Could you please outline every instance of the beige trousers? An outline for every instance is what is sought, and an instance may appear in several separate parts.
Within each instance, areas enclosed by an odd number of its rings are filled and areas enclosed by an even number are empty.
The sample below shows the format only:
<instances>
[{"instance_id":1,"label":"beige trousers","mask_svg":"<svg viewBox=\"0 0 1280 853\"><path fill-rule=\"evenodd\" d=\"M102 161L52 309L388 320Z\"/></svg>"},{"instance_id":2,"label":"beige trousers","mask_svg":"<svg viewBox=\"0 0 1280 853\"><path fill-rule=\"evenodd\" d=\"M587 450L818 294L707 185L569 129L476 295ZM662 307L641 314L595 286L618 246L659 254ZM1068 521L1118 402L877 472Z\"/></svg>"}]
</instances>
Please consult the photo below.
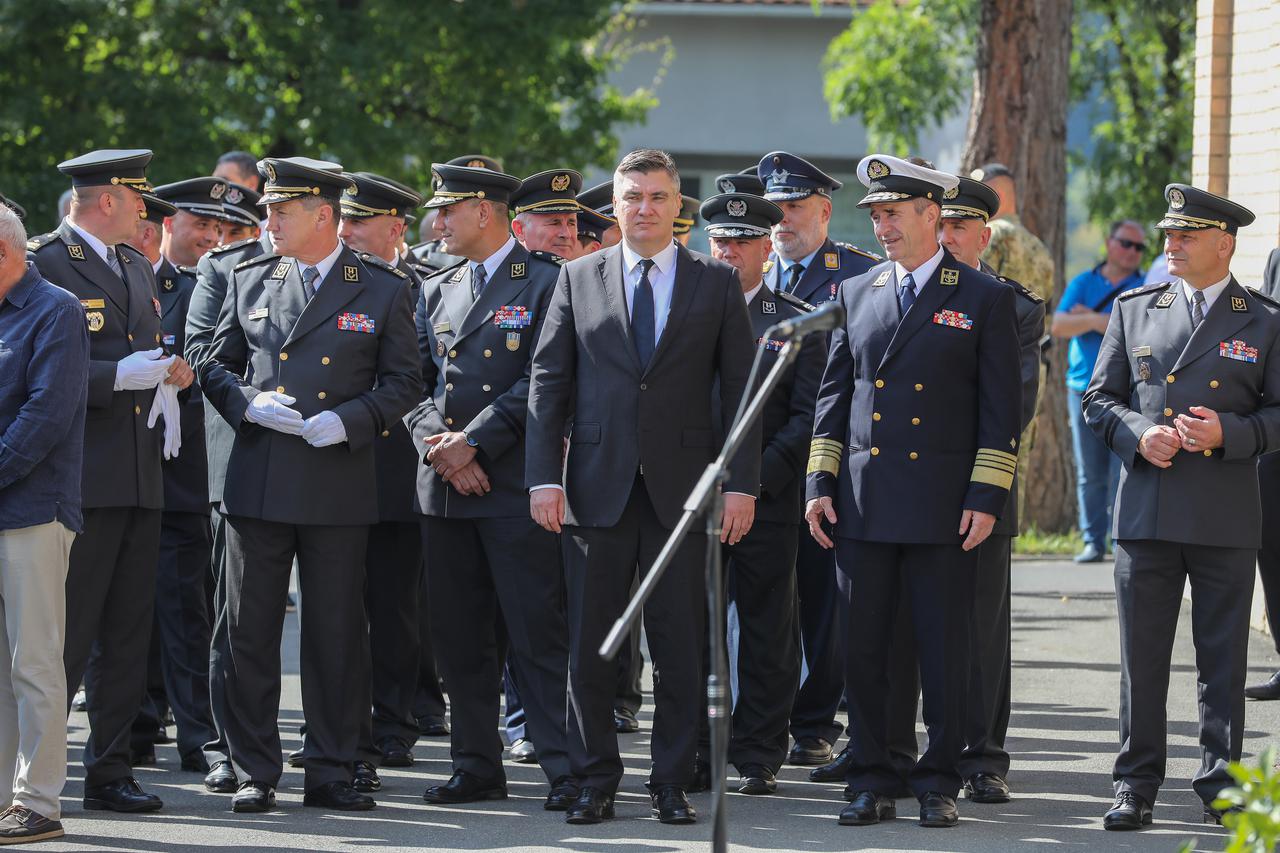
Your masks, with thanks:
<instances>
[{"instance_id":1,"label":"beige trousers","mask_svg":"<svg viewBox=\"0 0 1280 853\"><path fill-rule=\"evenodd\" d=\"M0 794L5 804L22 805L50 819L60 820L59 797L66 779L67 753L66 685L63 658L65 619L65 591L69 554L75 534L56 521L30 527L0 531L0 780L9 784L8 795Z\"/></svg>"}]
</instances>

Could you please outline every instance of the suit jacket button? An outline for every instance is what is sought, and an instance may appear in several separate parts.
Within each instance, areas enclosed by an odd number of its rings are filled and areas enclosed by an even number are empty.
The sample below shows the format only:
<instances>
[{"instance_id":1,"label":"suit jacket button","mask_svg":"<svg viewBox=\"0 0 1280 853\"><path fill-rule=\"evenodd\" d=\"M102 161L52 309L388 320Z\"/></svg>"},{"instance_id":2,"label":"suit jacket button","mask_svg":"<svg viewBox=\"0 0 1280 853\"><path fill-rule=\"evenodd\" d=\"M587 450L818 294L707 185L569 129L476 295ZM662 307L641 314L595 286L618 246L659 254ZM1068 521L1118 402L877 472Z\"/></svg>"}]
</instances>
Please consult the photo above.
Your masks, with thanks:
<instances>
[{"instance_id":1,"label":"suit jacket button","mask_svg":"<svg viewBox=\"0 0 1280 853\"><path fill-rule=\"evenodd\" d=\"M487 384L486 384L482 386L482 390L486 392L492 391L491 390L491 386Z\"/></svg>"},{"instance_id":2,"label":"suit jacket button","mask_svg":"<svg viewBox=\"0 0 1280 853\"><path fill-rule=\"evenodd\" d=\"M450 427L453 423L453 419L450 417L446 417L445 420L446 425L450 425Z\"/></svg>"},{"instance_id":3,"label":"suit jacket button","mask_svg":"<svg viewBox=\"0 0 1280 853\"><path fill-rule=\"evenodd\" d=\"M492 355L492 350L488 349L484 349L483 354L484 358L490 358Z\"/></svg>"},{"instance_id":4,"label":"suit jacket button","mask_svg":"<svg viewBox=\"0 0 1280 853\"><path fill-rule=\"evenodd\" d=\"M389 430L383 430L381 433L382 437L389 437L390 433L389 434Z\"/></svg>"},{"instance_id":5,"label":"suit jacket button","mask_svg":"<svg viewBox=\"0 0 1280 853\"><path fill-rule=\"evenodd\" d=\"M131 342L134 340L134 337L130 332L127 336L128 341Z\"/></svg>"},{"instance_id":6,"label":"suit jacket button","mask_svg":"<svg viewBox=\"0 0 1280 853\"><path fill-rule=\"evenodd\" d=\"M918 417L913 417L911 420L912 425L920 425L921 421L922 420Z\"/></svg>"},{"instance_id":7,"label":"suit jacket button","mask_svg":"<svg viewBox=\"0 0 1280 853\"><path fill-rule=\"evenodd\" d=\"M877 389L885 387L885 382L881 379L876 379L874 384Z\"/></svg>"},{"instance_id":8,"label":"suit jacket button","mask_svg":"<svg viewBox=\"0 0 1280 853\"><path fill-rule=\"evenodd\" d=\"M446 391L452 391L454 387L452 383L446 383L445 387Z\"/></svg>"},{"instance_id":9,"label":"suit jacket button","mask_svg":"<svg viewBox=\"0 0 1280 853\"><path fill-rule=\"evenodd\" d=\"M155 340L158 344L161 340L161 335L157 333L155 336Z\"/></svg>"},{"instance_id":10,"label":"suit jacket button","mask_svg":"<svg viewBox=\"0 0 1280 853\"><path fill-rule=\"evenodd\" d=\"M918 392L923 391L924 386L922 384L919 383L915 384L914 389Z\"/></svg>"},{"instance_id":11,"label":"suit jacket button","mask_svg":"<svg viewBox=\"0 0 1280 853\"><path fill-rule=\"evenodd\" d=\"M641 391L647 390L647 384L643 383L641 383L640 388Z\"/></svg>"},{"instance_id":12,"label":"suit jacket button","mask_svg":"<svg viewBox=\"0 0 1280 853\"><path fill-rule=\"evenodd\" d=\"M1215 389L1219 387L1219 381L1215 379L1216 380L1211 380L1209 384L1210 388Z\"/></svg>"},{"instance_id":13,"label":"suit jacket button","mask_svg":"<svg viewBox=\"0 0 1280 853\"><path fill-rule=\"evenodd\" d=\"M327 395L325 391L320 391L317 395L318 399L325 400Z\"/></svg>"},{"instance_id":14,"label":"suit jacket button","mask_svg":"<svg viewBox=\"0 0 1280 853\"><path fill-rule=\"evenodd\" d=\"M135 412L136 416L141 414L141 409L139 405L135 405Z\"/></svg>"},{"instance_id":15,"label":"suit jacket button","mask_svg":"<svg viewBox=\"0 0 1280 853\"><path fill-rule=\"evenodd\" d=\"M872 419L877 422L881 420L881 414L877 412L873 412Z\"/></svg>"},{"instance_id":16,"label":"suit jacket button","mask_svg":"<svg viewBox=\"0 0 1280 853\"><path fill-rule=\"evenodd\" d=\"M456 358L457 354L456 349L451 349L449 352L449 357L452 358Z\"/></svg>"},{"instance_id":17,"label":"suit jacket button","mask_svg":"<svg viewBox=\"0 0 1280 853\"><path fill-rule=\"evenodd\" d=\"M285 387L281 385L282 386L277 386L276 391L278 393L285 393Z\"/></svg>"},{"instance_id":18,"label":"suit jacket button","mask_svg":"<svg viewBox=\"0 0 1280 853\"><path fill-rule=\"evenodd\" d=\"M918 453L913 451L909 453L909 458L912 460L917 460L918 458Z\"/></svg>"},{"instance_id":19,"label":"suit jacket button","mask_svg":"<svg viewBox=\"0 0 1280 853\"><path fill-rule=\"evenodd\" d=\"M870 453L873 457L879 455L880 451L878 447L870 447Z\"/></svg>"},{"instance_id":20,"label":"suit jacket button","mask_svg":"<svg viewBox=\"0 0 1280 853\"><path fill-rule=\"evenodd\" d=\"M1204 456L1208 457L1212 456L1212 450L1203 450Z\"/></svg>"},{"instance_id":21,"label":"suit jacket button","mask_svg":"<svg viewBox=\"0 0 1280 853\"><path fill-rule=\"evenodd\" d=\"M321 360L322 365L326 365L330 364L330 359L328 356L324 356Z\"/></svg>"},{"instance_id":22,"label":"suit jacket button","mask_svg":"<svg viewBox=\"0 0 1280 853\"><path fill-rule=\"evenodd\" d=\"M1175 382L1176 378L1173 374L1169 374L1166 378L1167 383L1171 383Z\"/></svg>"},{"instance_id":23,"label":"suit jacket button","mask_svg":"<svg viewBox=\"0 0 1280 853\"><path fill-rule=\"evenodd\" d=\"M288 359L288 353L286 352L280 352L279 357L281 361L289 360Z\"/></svg>"}]
</instances>

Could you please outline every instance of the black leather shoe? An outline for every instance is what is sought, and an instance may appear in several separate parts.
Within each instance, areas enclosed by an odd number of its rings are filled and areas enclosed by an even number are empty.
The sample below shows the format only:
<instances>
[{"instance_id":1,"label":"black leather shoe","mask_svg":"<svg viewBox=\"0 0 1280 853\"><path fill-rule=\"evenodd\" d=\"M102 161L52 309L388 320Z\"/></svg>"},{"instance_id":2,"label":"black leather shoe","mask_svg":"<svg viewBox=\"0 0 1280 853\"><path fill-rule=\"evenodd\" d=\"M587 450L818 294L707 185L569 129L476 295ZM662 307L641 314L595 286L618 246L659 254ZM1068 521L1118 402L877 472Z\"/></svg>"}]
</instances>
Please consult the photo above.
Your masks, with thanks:
<instances>
[{"instance_id":1,"label":"black leather shoe","mask_svg":"<svg viewBox=\"0 0 1280 853\"><path fill-rule=\"evenodd\" d=\"M1268 701L1280 699L1280 671L1270 677L1266 682L1246 687L1244 691L1246 698L1262 701Z\"/></svg>"},{"instance_id":2,"label":"black leather shoe","mask_svg":"<svg viewBox=\"0 0 1280 853\"><path fill-rule=\"evenodd\" d=\"M614 711L615 729L618 734L626 734L638 732L640 727L637 719L635 715L629 708L621 707L616 707Z\"/></svg>"},{"instance_id":3,"label":"black leather shoe","mask_svg":"<svg viewBox=\"0 0 1280 853\"><path fill-rule=\"evenodd\" d=\"M1103 821L1105 830L1122 831L1140 830L1143 826L1152 824L1152 807L1141 797L1132 791L1122 791L1116 796L1113 806L1104 815Z\"/></svg>"},{"instance_id":4,"label":"black leather shoe","mask_svg":"<svg viewBox=\"0 0 1280 853\"><path fill-rule=\"evenodd\" d=\"M425 715L416 718L420 734L427 737L442 737L450 735L451 731L447 722L443 716L429 715Z\"/></svg>"},{"instance_id":5,"label":"black leather shoe","mask_svg":"<svg viewBox=\"0 0 1280 853\"><path fill-rule=\"evenodd\" d=\"M833 761L814 768L809 773L809 780L815 782L844 782L848 768L852 761L852 754L850 748L846 746L836 757Z\"/></svg>"},{"instance_id":6,"label":"black leather shoe","mask_svg":"<svg viewBox=\"0 0 1280 853\"><path fill-rule=\"evenodd\" d=\"M304 751L300 748L289 753L287 760L288 766L295 768L300 768L304 767Z\"/></svg>"},{"instance_id":7,"label":"black leather shoe","mask_svg":"<svg viewBox=\"0 0 1280 853\"><path fill-rule=\"evenodd\" d=\"M797 738L789 754L788 763L794 765L811 766L824 765L832 760L832 745L825 738L810 736Z\"/></svg>"},{"instance_id":8,"label":"black leather shoe","mask_svg":"<svg viewBox=\"0 0 1280 853\"><path fill-rule=\"evenodd\" d=\"M614 817L614 802L613 797L606 794L598 788L588 786L581 789L578 798L567 808L565 819L566 823L578 825L595 824Z\"/></svg>"},{"instance_id":9,"label":"black leather shoe","mask_svg":"<svg viewBox=\"0 0 1280 853\"><path fill-rule=\"evenodd\" d=\"M381 754L381 767L411 767L414 762L414 757L410 747L398 738L388 737L379 742L378 749Z\"/></svg>"},{"instance_id":10,"label":"black leather shoe","mask_svg":"<svg viewBox=\"0 0 1280 853\"><path fill-rule=\"evenodd\" d=\"M185 771L207 774L210 769L209 765L201 752L195 751L181 758L181 769Z\"/></svg>"},{"instance_id":11,"label":"black leather shoe","mask_svg":"<svg viewBox=\"0 0 1280 853\"><path fill-rule=\"evenodd\" d=\"M544 803L544 809L548 811L566 811L577 800L580 793L579 785L573 777L563 776L556 779L551 788Z\"/></svg>"},{"instance_id":12,"label":"black leather shoe","mask_svg":"<svg viewBox=\"0 0 1280 853\"><path fill-rule=\"evenodd\" d=\"M268 783L247 781L240 784L235 790L232 800L232 811L238 813L261 813L269 811L275 807L276 801L274 789Z\"/></svg>"},{"instance_id":13,"label":"black leather shoe","mask_svg":"<svg viewBox=\"0 0 1280 853\"><path fill-rule=\"evenodd\" d=\"M740 776L738 788L739 793L747 795L764 795L776 793L777 788L777 781L774 773L764 766L757 764L748 764L740 768Z\"/></svg>"},{"instance_id":14,"label":"black leather shoe","mask_svg":"<svg viewBox=\"0 0 1280 853\"><path fill-rule=\"evenodd\" d=\"M928 792L920 800L920 825L924 827L941 828L955 827L959 821L959 816L955 800L951 797L935 792Z\"/></svg>"},{"instance_id":15,"label":"black leather shoe","mask_svg":"<svg viewBox=\"0 0 1280 853\"><path fill-rule=\"evenodd\" d=\"M893 799L868 790L863 790L855 793L847 806L842 809L838 821L840 825L851 826L873 825L884 820L896 819L896 803Z\"/></svg>"},{"instance_id":16,"label":"black leather shoe","mask_svg":"<svg viewBox=\"0 0 1280 853\"><path fill-rule=\"evenodd\" d=\"M1011 798L1007 783L997 773L981 772L972 775L965 780L964 787L966 798L972 802L988 804L1009 802Z\"/></svg>"},{"instance_id":17,"label":"black leather shoe","mask_svg":"<svg viewBox=\"0 0 1280 853\"><path fill-rule=\"evenodd\" d=\"M343 811L362 811L374 809L376 804L373 798L358 792L348 783L334 780L304 794L303 806Z\"/></svg>"},{"instance_id":18,"label":"black leather shoe","mask_svg":"<svg viewBox=\"0 0 1280 853\"><path fill-rule=\"evenodd\" d=\"M1204 810L1203 819L1203 823L1208 824L1223 825L1223 817L1229 813L1238 813L1244 811L1243 807L1238 805L1232 806L1225 810L1220 810L1210 805L1206 805Z\"/></svg>"},{"instance_id":19,"label":"black leather shoe","mask_svg":"<svg viewBox=\"0 0 1280 853\"><path fill-rule=\"evenodd\" d=\"M429 787L423 794L423 798L427 803L442 804L457 804L481 801L506 799L508 794L505 780L487 781L465 771L456 771L446 784Z\"/></svg>"},{"instance_id":20,"label":"black leather shoe","mask_svg":"<svg viewBox=\"0 0 1280 853\"><path fill-rule=\"evenodd\" d=\"M663 785L651 790L651 809L653 816L657 817L662 824L691 824L696 822L696 812L690 804L684 789L675 785Z\"/></svg>"},{"instance_id":21,"label":"black leather shoe","mask_svg":"<svg viewBox=\"0 0 1280 853\"><path fill-rule=\"evenodd\" d=\"M207 790L214 793L235 793L238 788L238 781L235 771L228 760L219 760L214 762L204 780L204 785Z\"/></svg>"},{"instance_id":22,"label":"black leather shoe","mask_svg":"<svg viewBox=\"0 0 1280 853\"><path fill-rule=\"evenodd\" d=\"M688 793L698 793L710 790L712 786L711 775L711 766L709 762L701 758L695 760L694 772L687 790Z\"/></svg>"},{"instance_id":23,"label":"black leather shoe","mask_svg":"<svg viewBox=\"0 0 1280 853\"><path fill-rule=\"evenodd\" d=\"M371 794L381 789L382 783L373 764L367 761L359 760L354 763L353 779L350 786L356 791L362 794Z\"/></svg>"},{"instance_id":24,"label":"black leather shoe","mask_svg":"<svg viewBox=\"0 0 1280 853\"><path fill-rule=\"evenodd\" d=\"M161 809L163 804L158 796L146 793L132 777L124 777L103 785L85 788L82 807L87 810L104 810L129 813L149 812Z\"/></svg>"}]
</instances>

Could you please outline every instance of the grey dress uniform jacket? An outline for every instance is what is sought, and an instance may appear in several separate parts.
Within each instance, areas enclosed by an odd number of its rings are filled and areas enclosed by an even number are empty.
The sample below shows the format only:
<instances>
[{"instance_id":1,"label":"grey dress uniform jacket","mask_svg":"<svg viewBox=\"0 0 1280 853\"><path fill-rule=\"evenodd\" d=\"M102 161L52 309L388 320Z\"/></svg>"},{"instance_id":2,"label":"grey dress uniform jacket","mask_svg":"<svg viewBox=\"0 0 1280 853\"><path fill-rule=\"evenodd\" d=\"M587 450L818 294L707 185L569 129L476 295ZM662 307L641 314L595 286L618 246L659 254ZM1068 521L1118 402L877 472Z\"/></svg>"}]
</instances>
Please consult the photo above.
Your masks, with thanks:
<instances>
[{"instance_id":1,"label":"grey dress uniform jacket","mask_svg":"<svg viewBox=\"0 0 1280 853\"><path fill-rule=\"evenodd\" d=\"M880 258L846 243L834 241L828 238L819 249L801 275L794 292L790 294L810 304L818 305L835 299L841 281L863 273L880 262ZM766 267L764 279L767 286L776 293L785 291L786 279L782 265L772 253Z\"/></svg>"},{"instance_id":2,"label":"grey dress uniform jacket","mask_svg":"<svg viewBox=\"0 0 1280 853\"><path fill-rule=\"evenodd\" d=\"M1235 281L1234 276L1194 331L1181 282L1164 282L1134 290L1118 296L1083 403L1087 423L1124 464L1115 507L1115 540L1151 540L1235 548L1259 548L1261 520L1256 457L1280 447L1280 305ZM1154 425L1170 425L1193 405L1205 406L1220 414L1224 446L1196 453L1180 451L1165 470L1155 467L1138 453L1139 438Z\"/></svg>"},{"instance_id":3,"label":"grey dress uniform jacket","mask_svg":"<svg viewBox=\"0 0 1280 853\"><path fill-rule=\"evenodd\" d=\"M223 500L225 513L290 524L363 525L378 522L378 503L373 451L374 438L410 409L420 396L421 376L415 352L409 286L404 276L374 257L344 248L308 303L297 262L269 254L239 264L233 272L210 351L198 375L207 396L237 434L228 461ZM243 419L251 401L261 391L276 391L296 398L295 408L305 419L328 409L341 416L348 441L322 448L311 447L302 438L267 429Z\"/></svg>"},{"instance_id":4,"label":"grey dress uniform jacket","mask_svg":"<svg viewBox=\"0 0 1280 853\"><path fill-rule=\"evenodd\" d=\"M162 463L166 511L207 514L209 505L208 472L205 444L204 399L196 383L180 392L178 397L181 411L181 448L178 456ZM168 352L179 355L185 353L186 318L191 297L196 285L195 269L176 266L165 258L155 273L162 327L162 343Z\"/></svg>"}]
</instances>

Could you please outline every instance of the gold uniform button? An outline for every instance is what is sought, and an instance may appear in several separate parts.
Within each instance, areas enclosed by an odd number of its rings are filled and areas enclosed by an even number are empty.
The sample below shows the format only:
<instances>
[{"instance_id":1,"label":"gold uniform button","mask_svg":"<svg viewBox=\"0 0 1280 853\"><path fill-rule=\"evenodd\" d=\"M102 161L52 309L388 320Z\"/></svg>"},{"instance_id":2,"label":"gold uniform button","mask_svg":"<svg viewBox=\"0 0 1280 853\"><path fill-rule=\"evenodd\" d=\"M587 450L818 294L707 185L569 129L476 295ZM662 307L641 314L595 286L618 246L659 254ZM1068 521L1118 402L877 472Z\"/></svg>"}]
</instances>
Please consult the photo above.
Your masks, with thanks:
<instances>
[{"instance_id":1,"label":"gold uniform button","mask_svg":"<svg viewBox=\"0 0 1280 853\"><path fill-rule=\"evenodd\" d=\"M872 418L873 416L873 421L877 422L881 420L881 414L877 412L874 412Z\"/></svg>"},{"instance_id":2,"label":"gold uniform button","mask_svg":"<svg viewBox=\"0 0 1280 853\"><path fill-rule=\"evenodd\" d=\"M276 391L278 393L285 393L285 387L281 385L282 386L277 386Z\"/></svg>"},{"instance_id":3,"label":"gold uniform button","mask_svg":"<svg viewBox=\"0 0 1280 853\"><path fill-rule=\"evenodd\" d=\"M450 425L450 427L453 423L453 419L450 417L446 417L445 420L446 425Z\"/></svg>"},{"instance_id":4,"label":"gold uniform button","mask_svg":"<svg viewBox=\"0 0 1280 853\"><path fill-rule=\"evenodd\" d=\"M1172 416L1174 412L1171 408L1166 407L1163 411L1164 417L1168 417Z\"/></svg>"},{"instance_id":5,"label":"gold uniform button","mask_svg":"<svg viewBox=\"0 0 1280 853\"><path fill-rule=\"evenodd\" d=\"M328 356L324 356L321 360L322 365L329 365L330 363L330 359Z\"/></svg>"},{"instance_id":6,"label":"gold uniform button","mask_svg":"<svg viewBox=\"0 0 1280 853\"><path fill-rule=\"evenodd\" d=\"M322 400L326 399L327 395L325 391L320 391L317 395L318 399Z\"/></svg>"},{"instance_id":7,"label":"gold uniform button","mask_svg":"<svg viewBox=\"0 0 1280 853\"><path fill-rule=\"evenodd\" d=\"M885 387L885 382L881 379L877 379L874 384L877 389Z\"/></svg>"},{"instance_id":8,"label":"gold uniform button","mask_svg":"<svg viewBox=\"0 0 1280 853\"><path fill-rule=\"evenodd\" d=\"M491 391L491 386L487 384L486 384L482 386L483 391L487 392Z\"/></svg>"},{"instance_id":9,"label":"gold uniform button","mask_svg":"<svg viewBox=\"0 0 1280 853\"><path fill-rule=\"evenodd\" d=\"M287 352L281 352L279 355L280 360L283 361L288 360L288 356L289 357Z\"/></svg>"},{"instance_id":10,"label":"gold uniform button","mask_svg":"<svg viewBox=\"0 0 1280 853\"><path fill-rule=\"evenodd\" d=\"M912 425L920 425L921 421L922 420L918 417L913 417L911 420Z\"/></svg>"},{"instance_id":11,"label":"gold uniform button","mask_svg":"<svg viewBox=\"0 0 1280 853\"><path fill-rule=\"evenodd\" d=\"M452 383L446 383L445 387L446 391L452 391L454 387Z\"/></svg>"},{"instance_id":12,"label":"gold uniform button","mask_svg":"<svg viewBox=\"0 0 1280 853\"><path fill-rule=\"evenodd\" d=\"M1212 456L1212 450L1203 450L1204 456L1208 457Z\"/></svg>"},{"instance_id":13,"label":"gold uniform button","mask_svg":"<svg viewBox=\"0 0 1280 853\"><path fill-rule=\"evenodd\" d=\"M878 447L870 447L870 453L873 457L879 455L880 451Z\"/></svg>"},{"instance_id":14,"label":"gold uniform button","mask_svg":"<svg viewBox=\"0 0 1280 853\"><path fill-rule=\"evenodd\" d=\"M1166 378L1167 383L1174 383L1176 379L1176 378L1173 374L1169 374Z\"/></svg>"},{"instance_id":15,"label":"gold uniform button","mask_svg":"<svg viewBox=\"0 0 1280 853\"><path fill-rule=\"evenodd\" d=\"M1211 380L1209 384L1210 388L1215 389L1219 387L1219 381L1215 379L1216 380Z\"/></svg>"},{"instance_id":16,"label":"gold uniform button","mask_svg":"<svg viewBox=\"0 0 1280 853\"><path fill-rule=\"evenodd\" d=\"M492 355L492 350L486 348L483 352L483 357L486 358L490 358Z\"/></svg>"},{"instance_id":17,"label":"gold uniform button","mask_svg":"<svg viewBox=\"0 0 1280 853\"><path fill-rule=\"evenodd\" d=\"M909 458L912 460L917 460L918 458L918 453L913 451L909 453Z\"/></svg>"},{"instance_id":18,"label":"gold uniform button","mask_svg":"<svg viewBox=\"0 0 1280 853\"><path fill-rule=\"evenodd\" d=\"M917 383L914 387L915 391L919 392L924 390L922 389L925 387L921 384Z\"/></svg>"},{"instance_id":19,"label":"gold uniform button","mask_svg":"<svg viewBox=\"0 0 1280 853\"><path fill-rule=\"evenodd\" d=\"M136 416L141 414L141 409L139 405L135 405L135 412Z\"/></svg>"},{"instance_id":20,"label":"gold uniform button","mask_svg":"<svg viewBox=\"0 0 1280 853\"><path fill-rule=\"evenodd\" d=\"M389 430L383 430L381 433L382 437L389 437L390 433L389 434Z\"/></svg>"},{"instance_id":21,"label":"gold uniform button","mask_svg":"<svg viewBox=\"0 0 1280 853\"><path fill-rule=\"evenodd\" d=\"M132 342L134 339L134 337L130 332L127 336L128 341Z\"/></svg>"},{"instance_id":22,"label":"gold uniform button","mask_svg":"<svg viewBox=\"0 0 1280 853\"><path fill-rule=\"evenodd\" d=\"M449 357L452 358L456 358L457 354L456 349L451 349L449 352Z\"/></svg>"},{"instance_id":23,"label":"gold uniform button","mask_svg":"<svg viewBox=\"0 0 1280 853\"><path fill-rule=\"evenodd\" d=\"M160 344L161 339L161 335L157 333L155 336L155 341Z\"/></svg>"}]
</instances>

